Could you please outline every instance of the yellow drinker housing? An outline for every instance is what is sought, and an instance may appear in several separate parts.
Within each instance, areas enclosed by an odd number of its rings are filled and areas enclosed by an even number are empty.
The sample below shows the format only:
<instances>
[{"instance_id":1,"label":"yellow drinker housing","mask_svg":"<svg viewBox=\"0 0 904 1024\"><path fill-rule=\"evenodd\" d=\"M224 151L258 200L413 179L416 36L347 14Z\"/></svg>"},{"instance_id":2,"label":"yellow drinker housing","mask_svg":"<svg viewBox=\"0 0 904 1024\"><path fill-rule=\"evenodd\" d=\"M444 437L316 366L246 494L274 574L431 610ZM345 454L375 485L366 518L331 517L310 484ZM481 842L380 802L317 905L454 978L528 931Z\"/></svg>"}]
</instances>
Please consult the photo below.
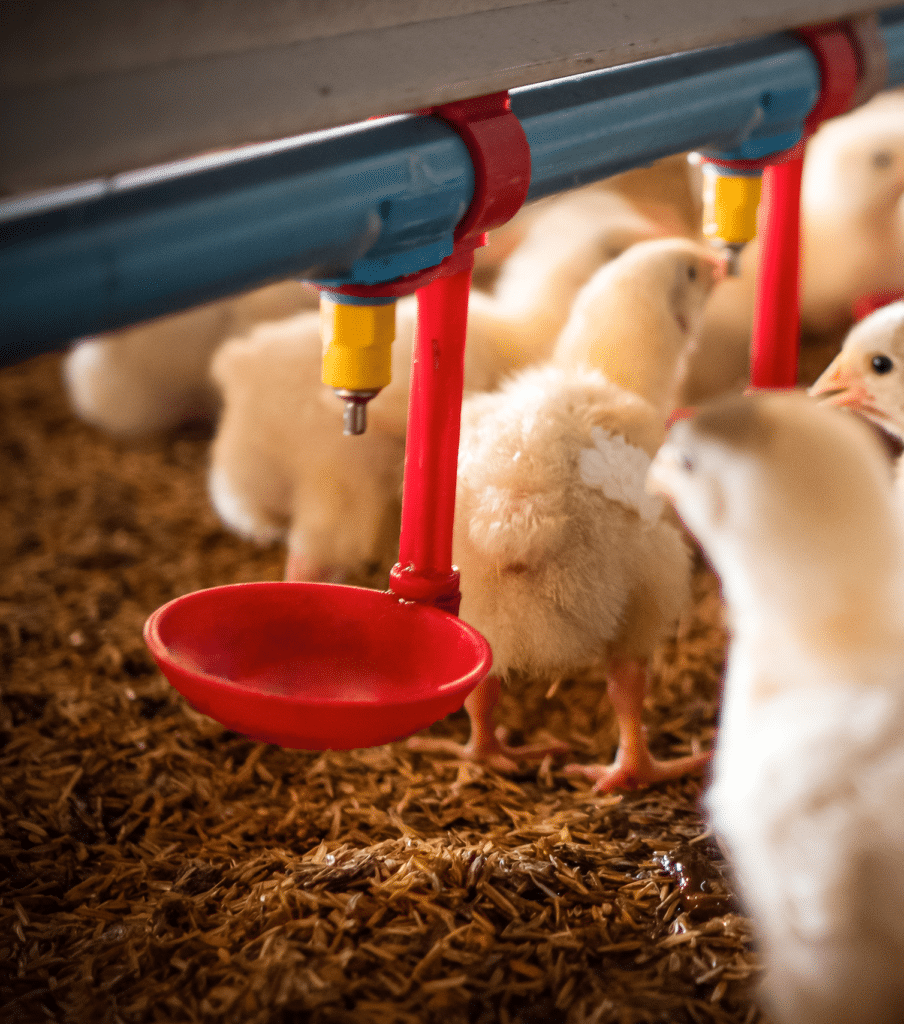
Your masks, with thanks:
<instances>
[{"instance_id":1,"label":"yellow drinker housing","mask_svg":"<svg viewBox=\"0 0 904 1024\"><path fill-rule=\"evenodd\" d=\"M331 386L345 403L344 434L362 434L366 428L366 404L391 381L391 348L395 335L395 298L362 298L335 293L322 292L320 304L323 351L323 383Z\"/></svg>"},{"instance_id":2,"label":"yellow drinker housing","mask_svg":"<svg viewBox=\"0 0 904 1024\"><path fill-rule=\"evenodd\" d=\"M703 233L711 243L725 250L728 256L728 272L737 275L739 255L744 245L755 237L757 232L757 216L761 193L762 174L760 170L738 170L726 167L704 160L702 164L703 176Z\"/></svg>"}]
</instances>

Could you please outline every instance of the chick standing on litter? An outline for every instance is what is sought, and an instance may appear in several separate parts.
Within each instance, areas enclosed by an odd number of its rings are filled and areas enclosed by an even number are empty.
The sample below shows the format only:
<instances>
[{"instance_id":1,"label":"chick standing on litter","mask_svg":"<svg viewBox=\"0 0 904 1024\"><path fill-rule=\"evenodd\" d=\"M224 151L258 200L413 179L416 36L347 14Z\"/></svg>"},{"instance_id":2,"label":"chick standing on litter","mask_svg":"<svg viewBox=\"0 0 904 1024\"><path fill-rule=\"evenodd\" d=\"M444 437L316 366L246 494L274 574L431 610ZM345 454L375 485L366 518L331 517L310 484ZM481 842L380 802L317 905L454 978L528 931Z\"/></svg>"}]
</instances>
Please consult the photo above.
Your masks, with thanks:
<instances>
[{"instance_id":1,"label":"chick standing on litter","mask_svg":"<svg viewBox=\"0 0 904 1024\"><path fill-rule=\"evenodd\" d=\"M797 393L726 399L675 425L649 470L650 489L669 497L719 573L730 618L730 647L708 810L714 828L727 849L765 959L764 996L780 1024L897 1024L904 1019L904 658L904 527L896 514L886 458L864 423Z\"/></svg>"},{"instance_id":2,"label":"chick standing on litter","mask_svg":"<svg viewBox=\"0 0 904 1024\"><path fill-rule=\"evenodd\" d=\"M236 532L259 543L287 541L286 578L292 580L342 582L350 572L380 561L388 532L392 532L401 488L405 436L373 427L360 437L343 435L342 403L321 381L320 313L312 310L286 320L260 326L248 336L225 343L214 356L210 371L223 396L223 408L212 447L208 484L211 501L223 521ZM398 341L393 347L393 384L370 402L372 422L385 402L392 408L397 380L407 378L410 350Z\"/></svg>"},{"instance_id":3,"label":"chick standing on litter","mask_svg":"<svg viewBox=\"0 0 904 1024\"><path fill-rule=\"evenodd\" d=\"M440 750L510 771L519 759L540 756L561 746L509 747L492 728L501 679L513 671L552 676L602 664L621 733L615 764L572 766L600 790L654 783L700 767L707 755L656 763L649 752L641 721L648 658L689 598L690 554L678 530L661 517L661 506L642 491L646 468L663 435L676 366L693 337L705 298L725 269L720 257L685 239L642 242L596 273L578 296L551 363L521 372L495 393L472 396L464 402L457 488L453 559L461 574L461 617L487 636L493 650L494 673L465 701L471 724L471 739L465 747L443 740L417 737L409 743L419 750Z\"/></svg>"}]
</instances>

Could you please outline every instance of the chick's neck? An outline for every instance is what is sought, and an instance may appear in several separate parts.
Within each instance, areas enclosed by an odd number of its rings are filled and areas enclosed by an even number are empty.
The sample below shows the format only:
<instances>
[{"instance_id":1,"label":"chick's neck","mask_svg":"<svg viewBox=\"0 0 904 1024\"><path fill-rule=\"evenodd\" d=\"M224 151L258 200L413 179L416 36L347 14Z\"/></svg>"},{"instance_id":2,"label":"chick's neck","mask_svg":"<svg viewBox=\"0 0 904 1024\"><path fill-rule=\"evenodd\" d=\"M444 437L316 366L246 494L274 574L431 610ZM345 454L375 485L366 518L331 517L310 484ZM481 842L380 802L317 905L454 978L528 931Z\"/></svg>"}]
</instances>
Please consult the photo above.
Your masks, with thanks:
<instances>
[{"instance_id":1,"label":"chick's neck","mask_svg":"<svg viewBox=\"0 0 904 1024\"><path fill-rule=\"evenodd\" d=\"M829 665L841 675L886 659L890 650L904 656L904 623L900 609L904 608L904 589L900 573L882 578L865 576L860 567L843 559L804 566L760 549L745 563L740 553L726 552L719 567L733 638L742 644L767 653L772 662L794 664L803 660Z\"/></svg>"},{"instance_id":2,"label":"chick's neck","mask_svg":"<svg viewBox=\"0 0 904 1024\"><path fill-rule=\"evenodd\" d=\"M673 407L677 385L676 380L681 351L662 339L656 329L645 333L638 323L636 344L625 344L625 339L604 332L597 336L589 347L586 361L588 365L601 371L607 379L646 400L666 417Z\"/></svg>"}]
</instances>

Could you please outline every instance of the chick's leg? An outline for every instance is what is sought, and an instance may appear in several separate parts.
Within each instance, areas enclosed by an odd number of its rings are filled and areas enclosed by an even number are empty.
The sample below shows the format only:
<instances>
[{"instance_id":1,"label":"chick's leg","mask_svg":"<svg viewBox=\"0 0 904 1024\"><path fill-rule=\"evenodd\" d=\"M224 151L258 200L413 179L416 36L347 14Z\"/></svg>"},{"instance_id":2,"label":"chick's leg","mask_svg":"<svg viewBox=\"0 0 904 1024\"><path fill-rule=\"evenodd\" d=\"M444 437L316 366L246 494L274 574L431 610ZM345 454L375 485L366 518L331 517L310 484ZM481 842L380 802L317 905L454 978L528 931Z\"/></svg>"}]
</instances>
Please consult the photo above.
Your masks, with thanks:
<instances>
[{"instance_id":1,"label":"chick's leg","mask_svg":"<svg viewBox=\"0 0 904 1024\"><path fill-rule=\"evenodd\" d=\"M512 746L504 743L504 729L494 727L493 716L499 697L501 685L498 677L490 676L478 685L466 699L464 705L470 720L471 734L467 743L463 745L451 740L427 737L412 737L408 742L408 748L419 751L444 753L465 760L481 762L498 771L508 773L516 771L520 761L542 758L549 754L568 753L568 744L560 743Z\"/></svg>"},{"instance_id":2,"label":"chick's leg","mask_svg":"<svg viewBox=\"0 0 904 1024\"><path fill-rule=\"evenodd\" d=\"M633 789L681 777L685 774L701 770L711 759L712 753L697 754L668 761L657 761L651 754L642 722L643 702L646 690L647 673L645 664L635 661L620 661L611 665L607 674L608 696L615 712L619 730L619 745L614 762L610 765L568 765L565 769L567 774L584 776L594 783L594 791L603 792L618 788Z\"/></svg>"}]
</instances>

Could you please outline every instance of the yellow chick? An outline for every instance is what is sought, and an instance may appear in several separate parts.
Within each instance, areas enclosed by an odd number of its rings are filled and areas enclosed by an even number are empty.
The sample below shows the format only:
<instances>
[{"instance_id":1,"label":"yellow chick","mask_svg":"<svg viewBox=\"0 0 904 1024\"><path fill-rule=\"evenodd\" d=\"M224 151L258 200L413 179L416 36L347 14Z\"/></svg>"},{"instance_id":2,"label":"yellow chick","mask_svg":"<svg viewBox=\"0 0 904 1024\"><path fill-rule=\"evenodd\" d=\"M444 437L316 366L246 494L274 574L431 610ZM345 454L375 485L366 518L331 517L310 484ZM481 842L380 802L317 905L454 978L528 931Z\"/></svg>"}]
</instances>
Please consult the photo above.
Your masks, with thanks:
<instances>
[{"instance_id":1,"label":"yellow chick","mask_svg":"<svg viewBox=\"0 0 904 1024\"><path fill-rule=\"evenodd\" d=\"M218 395L208 373L211 355L224 340L247 331L256 323L284 318L319 302L315 291L298 281L287 281L78 342L63 360L64 383L72 408L82 419L114 435L139 436L179 426L187 422L214 420L218 407Z\"/></svg>"},{"instance_id":2,"label":"yellow chick","mask_svg":"<svg viewBox=\"0 0 904 1024\"><path fill-rule=\"evenodd\" d=\"M854 410L897 439L900 444L904 444L904 300L882 307L854 326L847 336L839 353L808 391L810 395L824 398L833 404Z\"/></svg>"},{"instance_id":3,"label":"yellow chick","mask_svg":"<svg viewBox=\"0 0 904 1024\"><path fill-rule=\"evenodd\" d=\"M373 428L382 404L392 406L410 363L411 347L398 340L393 349L393 384L372 400L372 428L359 437L342 434L342 404L321 380L320 314L311 310L288 320L262 325L245 337L229 341L216 352L210 370L222 396L223 406L212 447L208 486L211 501L223 522L244 537L260 543L283 541L288 545L286 578L292 580L342 582L351 572L369 564L379 564L397 520L404 458L404 434Z\"/></svg>"},{"instance_id":4,"label":"yellow chick","mask_svg":"<svg viewBox=\"0 0 904 1024\"><path fill-rule=\"evenodd\" d=\"M721 577L731 635L712 785L705 800L714 830L727 850L765 962L762 996L777 1024L896 1024L904 1018L904 829L898 810L904 803L904 531L896 512L886 461L874 437L857 419L797 393L723 399L675 426L649 469L649 489L669 498Z\"/></svg>"},{"instance_id":5,"label":"yellow chick","mask_svg":"<svg viewBox=\"0 0 904 1024\"><path fill-rule=\"evenodd\" d=\"M855 302L866 294L904 290L904 95L896 101L888 97L824 124L808 142L801 192L802 244L801 322L804 330L816 333L847 328L851 324Z\"/></svg>"},{"instance_id":6,"label":"yellow chick","mask_svg":"<svg viewBox=\"0 0 904 1024\"><path fill-rule=\"evenodd\" d=\"M602 369L610 380L644 397L663 414L663 422L677 401L677 386L700 333L705 305L713 290L724 278L725 262L700 245L685 239L676 238L639 243L598 273L576 299L568 321L557 342L553 360L563 366L594 366Z\"/></svg>"},{"instance_id":7,"label":"yellow chick","mask_svg":"<svg viewBox=\"0 0 904 1024\"><path fill-rule=\"evenodd\" d=\"M551 361L510 378L496 393L471 396L464 404L459 462L453 558L461 573L461 616L484 634L493 648L494 672L465 702L471 723L471 739L464 747L444 740L417 737L409 743L417 749L438 750L511 771L520 759L540 756L562 746L511 747L494 731L493 716L501 680L513 671L552 676L594 666L603 667L622 736L614 765L573 765L573 771L591 779L598 790L645 785L699 768L706 755L659 763L651 757L641 722L648 658L689 597L690 554L678 530L662 517L660 505L642 491L646 468L662 437L675 369L697 326L704 299L725 269L722 260L703 247L689 241L665 240L640 243L598 271L579 294Z\"/></svg>"},{"instance_id":8,"label":"yellow chick","mask_svg":"<svg viewBox=\"0 0 904 1024\"><path fill-rule=\"evenodd\" d=\"M651 220L637 212L634 206L616 193L599 188L567 191L537 212L518 246L502 266L491 294L473 291L469 303L468 345L479 347L489 378L485 386L471 374L469 382L474 390L487 390L505 372L548 357L569 314L576 295L596 270L635 244L662 236L662 230Z\"/></svg>"}]
</instances>

